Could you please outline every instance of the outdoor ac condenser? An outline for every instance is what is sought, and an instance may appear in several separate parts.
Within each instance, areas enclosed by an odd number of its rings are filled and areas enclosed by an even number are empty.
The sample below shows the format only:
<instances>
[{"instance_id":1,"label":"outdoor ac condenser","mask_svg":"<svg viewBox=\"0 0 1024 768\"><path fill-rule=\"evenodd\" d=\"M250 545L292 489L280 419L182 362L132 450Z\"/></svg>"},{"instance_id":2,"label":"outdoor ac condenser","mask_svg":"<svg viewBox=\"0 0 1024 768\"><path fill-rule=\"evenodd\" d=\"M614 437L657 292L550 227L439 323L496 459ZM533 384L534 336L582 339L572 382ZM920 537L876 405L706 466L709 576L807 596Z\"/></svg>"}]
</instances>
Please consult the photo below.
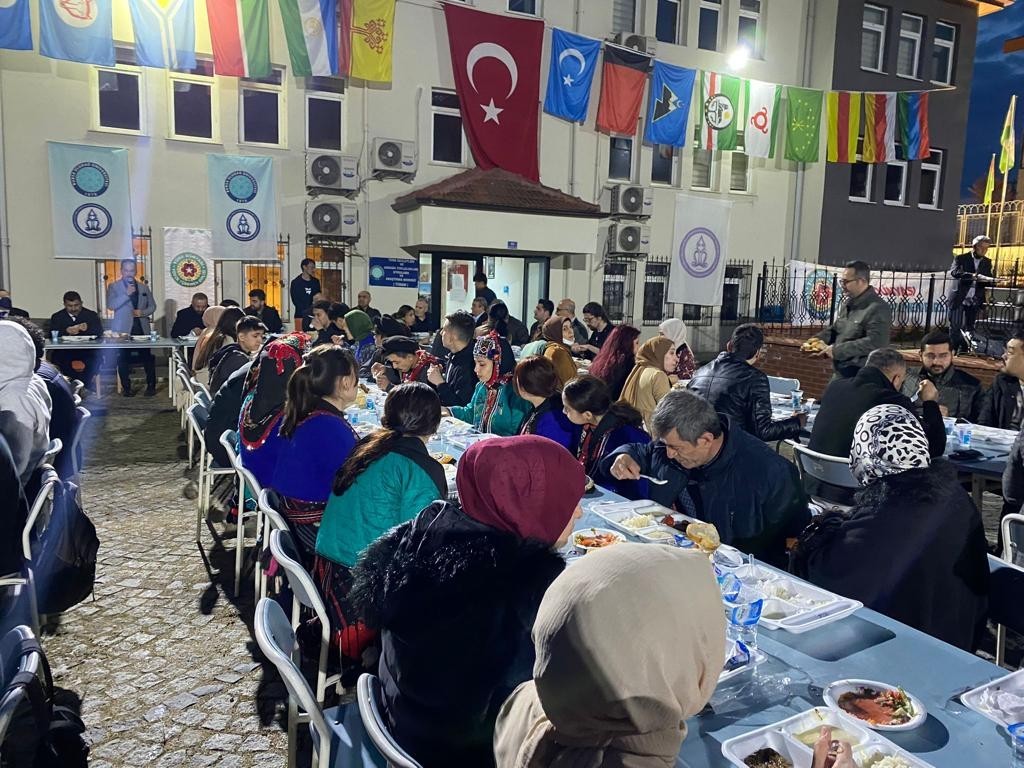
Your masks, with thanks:
<instances>
[{"instance_id":1,"label":"outdoor ac condenser","mask_svg":"<svg viewBox=\"0 0 1024 768\"><path fill-rule=\"evenodd\" d=\"M358 207L355 203L343 202L313 201L307 203L306 210L307 234L353 241L358 239L360 235L359 216Z\"/></svg>"},{"instance_id":2,"label":"outdoor ac condenser","mask_svg":"<svg viewBox=\"0 0 1024 768\"><path fill-rule=\"evenodd\" d=\"M417 148L414 142L379 137L374 139L371 161L374 174L390 175L394 174L411 176L417 172L418 165Z\"/></svg>"},{"instance_id":3,"label":"outdoor ac condenser","mask_svg":"<svg viewBox=\"0 0 1024 768\"><path fill-rule=\"evenodd\" d=\"M610 225L608 229L608 255L642 256L649 253L650 235L650 227L644 224L636 223L618 222Z\"/></svg>"},{"instance_id":4,"label":"outdoor ac condenser","mask_svg":"<svg viewBox=\"0 0 1024 768\"><path fill-rule=\"evenodd\" d=\"M623 47L630 48L642 53L652 56L656 55L657 47L657 42L656 38L642 35L632 32L617 32L613 39L614 43Z\"/></svg>"},{"instance_id":5,"label":"outdoor ac condenser","mask_svg":"<svg viewBox=\"0 0 1024 768\"><path fill-rule=\"evenodd\" d=\"M653 212L653 196L650 188L636 185L616 184L604 188L600 201L602 212L614 217L643 218L650 217Z\"/></svg>"},{"instance_id":6,"label":"outdoor ac condenser","mask_svg":"<svg viewBox=\"0 0 1024 768\"><path fill-rule=\"evenodd\" d=\"M358 191L360 183L358 168L358 157L333 153L309 152L306 156L306 190L318 194L352 195Z\"/></svg>"}]
</instances>

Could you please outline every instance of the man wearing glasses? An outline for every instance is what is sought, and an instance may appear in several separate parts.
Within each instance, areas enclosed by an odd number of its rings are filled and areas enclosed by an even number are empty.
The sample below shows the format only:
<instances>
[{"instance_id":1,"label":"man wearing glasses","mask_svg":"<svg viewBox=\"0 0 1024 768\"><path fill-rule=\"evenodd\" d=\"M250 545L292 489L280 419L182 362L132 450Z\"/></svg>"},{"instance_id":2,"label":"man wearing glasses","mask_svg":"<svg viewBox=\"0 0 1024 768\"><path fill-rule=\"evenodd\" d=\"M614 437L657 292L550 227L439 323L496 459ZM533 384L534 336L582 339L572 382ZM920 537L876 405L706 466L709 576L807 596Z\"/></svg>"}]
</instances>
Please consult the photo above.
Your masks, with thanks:
<instances>
[{"instance_id":1,"label":"man wearing glasses","mask_svg":"<svg viewBox=\"0 0 1024 768\"><path fill-rule=\"evenodd\" d=\"M814 337L829 345L813 354L818 357L832 358L836 378L851 378L864 366L868 356L873 350L885 347L889 344L892 319L892 312L888 302L881 298L870 284L870 268L864 261L852 261L845 266L840 282L846 298L833 324L827 327Z\"/></svg>"}]
</instances>

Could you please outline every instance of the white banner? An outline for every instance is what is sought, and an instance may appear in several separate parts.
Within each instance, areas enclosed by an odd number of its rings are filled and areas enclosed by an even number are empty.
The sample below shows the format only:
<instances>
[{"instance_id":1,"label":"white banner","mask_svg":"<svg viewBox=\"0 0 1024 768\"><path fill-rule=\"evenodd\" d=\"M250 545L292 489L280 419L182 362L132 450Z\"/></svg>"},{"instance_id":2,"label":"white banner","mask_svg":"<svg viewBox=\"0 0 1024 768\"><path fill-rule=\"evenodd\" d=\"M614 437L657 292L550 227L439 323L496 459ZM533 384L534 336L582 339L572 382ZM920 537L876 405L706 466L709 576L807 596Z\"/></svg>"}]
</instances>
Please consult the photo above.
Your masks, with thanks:
<instances>
[{"instance_id":1,"label":"white banner","mask_svg":"<svg viewBox=\"0 0 1024 768\"><path fill-rule=\"evenodd\" d=\"M676 199L673 244L667 298L669 302L708 306L720 306L722 301L730 217L732 202L679 194Z\"/></svg>"},{"instance_id":2,"label":"white banner","mask_svg":"<svg viewBox=\"0 0 1024 768\"><path fill-rule=\"evenodd\" d=\"M209 154L208 158L209 206L209 223L212 230L217 255L220 260L251 260L276 261L278 228L273 159L266 157Z\"/></svg>"},{"instance_id":3,"label":"white banner","mask_svg":"<svg viewBox=\"0 0 1024 768\"><path fill-rule=\"evenodd\" d=\"M207 294L211 305L216 304L212 236L211 230L168 227L164 229L164 295L166 316L173 318L173 314L189 305L193 294L200 292Z\"/></svg>"}]
</instances>

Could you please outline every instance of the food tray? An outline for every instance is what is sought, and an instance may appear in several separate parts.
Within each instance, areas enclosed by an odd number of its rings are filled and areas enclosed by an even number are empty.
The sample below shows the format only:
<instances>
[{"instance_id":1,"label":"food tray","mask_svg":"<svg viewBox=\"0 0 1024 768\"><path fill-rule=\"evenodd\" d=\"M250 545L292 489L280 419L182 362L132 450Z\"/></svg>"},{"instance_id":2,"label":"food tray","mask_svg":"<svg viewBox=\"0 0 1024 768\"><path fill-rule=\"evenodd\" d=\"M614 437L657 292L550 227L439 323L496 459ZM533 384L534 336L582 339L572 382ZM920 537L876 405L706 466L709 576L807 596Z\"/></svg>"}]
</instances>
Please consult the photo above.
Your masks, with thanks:
<instances>
[{"instance_id":1,"label":"food tray","mask_svg":"<svg viewBox=\"0 0 1024 768\"><path fill-rule=\"evenodd\" d=\"M904 691L911 703L915 714L907 723L883 725L871 723L860 719L840 708L838 701L843 694L861 688L869 688L880 691L896 690L896 686L871 680L859 679L845 679L833 682L823 692L824 700L829 707L840 713L842 717L877 731L906 731L915 729L925 722L927 718L927 710L921 701L909 691Z\"/></svg>"},{"instance_id":2,"label":"food tray","mask_svg":"<svg viewBox=\"0 0 1024 768\"><path fill-rule=\"evenodd\" d=\"M1005 692L1024 697L1024 670L1019 670L977 687L961 695L960 699L964 705L1003 727L1024 720L1024 713L1019 717L1013 717L986 705L986 701L992 692Z\"/></svg>"},{"instance_id":3,"label":"food tray","mask_svg":"<svg viewBox=\"0 0 1024 768\"><path fill-rule=\"evenodd\" d=\"M497 438L501 436L490 433L470 433L468 434L449 434L448 439L450 443L463 449L468 449L472 444L484 440Z\"/></svg>"},{"instance_id":4,"label":"food tray","mask_svg":"<svg viewBox=\"0 0 1024 768\"><path fill-rule=\"evenodd\" d=\"M630 535L638 535L641 531L652 530L658 526L658 521L667 514L671 514L671 510L647 499L629 502L599 502L592 505L590 510L617 531ZM634 527L624 525L625 521L642 514L651 515L652 523L646 526Z\"/></svg>"},{"instance_id":5,"label":"food tray","mask_svg":"<svg viewBox=\"0 0 1024 768\"><path fill-rule=\"evenodd\" d=\"M818 730L824 724L849 734L855 763L862 768L868 768L883 757L895 756L903 759L910 768L934 768L930 764L903 750L880 735L844 718L838 713L827 708L819 707L798 714L774 724L729 739L722 744L722 753L730 763L738 768L748 768L744 760L759 749L772 748L791 762L794 768L812 768L813 749L799 741L797 736Z\"/></svg>"},{"instance_id":6,"label":"food tray","mask_svg":"<svg viewBox=\"0 0 1024 768\"><path fill-rule=\"evenodd\" d=\"M661 525L658 525L633 532L641 542L650 543L666 544L672 546L676 546L675 536L680 533L676 529Z\"/></svg>"},{"instance_id":7,"label":"food tray","mask_svg":"<svg viewBox=\"0 0 1024 768\"><path fill-rule=\"evenodd\" d=\"M864 605L859 601L848 599L759 565L745 565L737 569L737 575L743 583L755 587L764 593L765 603L759 625L768 629L782 629L794 634L801 634L837 621L859 610Z\"/></svg>"}]
</instances>

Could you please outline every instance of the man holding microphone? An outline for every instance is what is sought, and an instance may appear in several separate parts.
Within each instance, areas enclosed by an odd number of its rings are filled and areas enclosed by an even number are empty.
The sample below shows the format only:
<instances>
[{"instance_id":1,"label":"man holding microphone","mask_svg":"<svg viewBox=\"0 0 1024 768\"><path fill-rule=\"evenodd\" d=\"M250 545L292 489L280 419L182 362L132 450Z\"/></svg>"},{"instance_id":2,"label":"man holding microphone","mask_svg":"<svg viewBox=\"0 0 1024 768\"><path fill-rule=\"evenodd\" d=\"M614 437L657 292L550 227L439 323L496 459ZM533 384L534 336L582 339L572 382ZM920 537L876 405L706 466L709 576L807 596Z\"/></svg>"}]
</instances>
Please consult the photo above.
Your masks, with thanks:
<instances>
[{"instance_id":1,"label":"man holding microphone","mask_svg":"<svg viewBox=\"0 0 1024 768\"><path fill-rule=\"evenodd\" d=\"M116 333L138 336L150 334L152 316L156 310L156 304L151 291L145 283L136 279L137 264L134 259L124 259L121 263L121 278L110 285L107 291L107 306L114 314L110 329ZM124 397L132 397L134 393L131 386L130 369L132 363L140 363L144 368L147 386L144 396L151 397L156 392L155 362L151 351L145 348L137 350L122 350L118 359L118 373Z\"/></svg>"}]
</instances>

